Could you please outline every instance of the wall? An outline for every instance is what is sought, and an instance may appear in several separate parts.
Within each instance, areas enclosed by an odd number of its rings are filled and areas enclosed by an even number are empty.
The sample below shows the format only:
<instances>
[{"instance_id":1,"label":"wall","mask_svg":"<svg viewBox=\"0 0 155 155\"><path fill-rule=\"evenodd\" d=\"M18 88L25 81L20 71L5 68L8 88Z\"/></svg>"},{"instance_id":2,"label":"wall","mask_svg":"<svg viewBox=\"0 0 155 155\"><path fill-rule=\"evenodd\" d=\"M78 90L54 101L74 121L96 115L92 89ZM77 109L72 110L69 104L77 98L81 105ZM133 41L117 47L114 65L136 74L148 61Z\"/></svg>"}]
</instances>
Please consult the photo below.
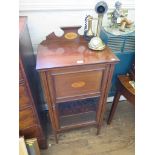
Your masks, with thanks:
<instances>
[{"instance_id":1,"label":"wall","mask_svg":"<svg viewBox=\"0 0 155 155\"><path fill-rule=\"evenodd\" d=\"M97 15L94 10L94 7L98 0L20 0L20 15L23 16L28 16L28 25L34 51L36 54L38 44L49 34L54 31L57 35L62 35L63 33L60 29L59 27L64 26L72 26L81 25L82 27L79 31L80 34L83 34L84 28L84 22L85 16L89 14L95 16L93 17L97 17ZM123 8L125 8L129 9L129 13L128 17L133 20L134 20L134 1L132 0L123 0L122 3L123 4ZM110 11L115 8L114 7L115 0L105 0L107 3ZM103 20L103 25L108 23L107 22L107 21L106 14ZM94 31L96 28L96 21L94 21Z\"/></svg>"}]
</instances>

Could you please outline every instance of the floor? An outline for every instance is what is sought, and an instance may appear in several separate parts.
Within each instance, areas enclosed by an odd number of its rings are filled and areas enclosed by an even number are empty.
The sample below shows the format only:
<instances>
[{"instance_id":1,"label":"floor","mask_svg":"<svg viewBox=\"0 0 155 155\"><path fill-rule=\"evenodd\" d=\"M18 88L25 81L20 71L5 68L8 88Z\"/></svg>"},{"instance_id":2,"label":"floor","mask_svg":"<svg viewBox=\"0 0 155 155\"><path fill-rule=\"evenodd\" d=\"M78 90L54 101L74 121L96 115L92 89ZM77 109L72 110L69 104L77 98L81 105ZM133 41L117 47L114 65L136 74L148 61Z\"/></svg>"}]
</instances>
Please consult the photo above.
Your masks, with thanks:
<instances>
[{"instance_id":1,"label":"floor","mask_svg":"<svg viewBox=\"0 0 155 155\"><path fill-rule=\"evenodd\" d=\"M51 133L48 137L48 143L49 147L45 150L41 150L41 155L134 155L135 149L134 151L135 143L134 114L134 110L133 106L125 101L121 101L118 105L118 107L111 125L107 125L105 120L107 120L107 117L109 113L111 105L112 104L108 103L107 108L105 115L103 127L102 127L100 135L96 136L96 128L94 127L88 127L65 132L59 135L59 143L57 144L55 143L54 138Z\"/></svg>"}]
</instances>

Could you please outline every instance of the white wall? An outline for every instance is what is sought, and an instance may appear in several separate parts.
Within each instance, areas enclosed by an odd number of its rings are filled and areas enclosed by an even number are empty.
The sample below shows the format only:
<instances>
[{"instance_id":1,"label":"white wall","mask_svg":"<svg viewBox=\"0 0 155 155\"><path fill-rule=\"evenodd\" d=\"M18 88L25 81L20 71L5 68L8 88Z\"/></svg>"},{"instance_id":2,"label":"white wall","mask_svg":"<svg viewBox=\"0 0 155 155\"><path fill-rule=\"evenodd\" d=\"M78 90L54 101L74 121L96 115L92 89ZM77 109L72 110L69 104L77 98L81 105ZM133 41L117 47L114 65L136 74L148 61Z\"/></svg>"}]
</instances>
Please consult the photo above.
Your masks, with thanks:
<instances>
[{"instance_id":1,"label":"white wall","mask_svg":"<svg viewBox=\"0 0 155 155\"><path fill-rule=\"evenodd\" d=\"M60 29L59 27L64 26L70 26L81 25L82 27L79 33L83 35L84 25L84 20L85 16L89 14L95 16L93 17L97 17L97 15L94 10L94 8L95 4L100 0L20 0L20 15L23 16L28 16L28 25L34 51L36 54L37 47L40 42L49 34L54 31L57 35L61 35L63 33ZM122 0L123 7L129 9L129 13L128 17L133 20L134 20L134 1L132 0ZM105 0L107 3L109 7L109 11L110 11L114 8L114 4L116 0ZM103 20L103 25L107 23L106 16L105 16ZM95 27L96 23L94 21L94 29L96 29Z\"/></svg>"}]
</instances>

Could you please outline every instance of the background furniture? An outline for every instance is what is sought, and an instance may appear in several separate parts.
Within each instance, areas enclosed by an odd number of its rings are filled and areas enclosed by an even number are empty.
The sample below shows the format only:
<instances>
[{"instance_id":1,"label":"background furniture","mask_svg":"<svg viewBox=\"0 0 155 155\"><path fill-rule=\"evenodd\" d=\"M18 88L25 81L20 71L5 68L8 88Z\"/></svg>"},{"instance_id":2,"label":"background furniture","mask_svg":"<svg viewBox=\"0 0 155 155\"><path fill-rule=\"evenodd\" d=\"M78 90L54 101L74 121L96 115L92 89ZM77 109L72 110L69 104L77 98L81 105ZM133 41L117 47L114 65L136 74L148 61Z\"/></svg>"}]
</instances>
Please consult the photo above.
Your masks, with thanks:
<instances>
[{"instance_id":1,"label":"background furniture","mask_svg":"<svg viewBox=\"0 0 155 155\"><path fill-rule=\"evenodd\" d=\"M39 107L42 103L39 90L39 81L36 70L35 69L35 57L34 57L30 38L28 30L26 23L27 18L25 17L20 17L19 22L19 129L20 135L25 137L26 138L37 138L40 148L46 148L46 141L45 136L43 132L43 129L40 122L41 118L39 121L39 116L41 116L41 111L40 107Z\"/></svg>"},{"instance_id":2,"label":"background furniture","mask_svg":"<svg viewBox=\"0 0 155 155\"><path fill-rule=\"evenodd\" d=\"M97 133L98 135L103 121L103 114L105 109L107 96L110 86L112 76L115 64L120 60L114 55L109 47L106 47L103 51L97 52L92 51L88 47L88 42L84 40L83 36L79 36L77 32L80 27L67 27L65 28L61 28L65 31L62 37L56 37L54 33L53 33L46 37L46 40L42 41L38 48L37 54L37 58L36 69L39 71L46 101L48 104L49 113L53 130L55 136L56 142L58 142L57 135L58 133L69 129L90 125L97 125ZM94 97L99 97L99 100L95 107L90 106L86 107L85 104L73 105L72 113L63 112L63 108L61 108L65 103L70 104L69 101L86 99L87 98L92 98ZM79 116L83 116L83 120L79 122ZM92 117L91 119L88 115L89 112ZM66 123L68 119L69 124Z\"/></svg>"},{"instance_id":3,"label":"background furniture","mask_svg":"<svg viewBox=\"0 0 155 155\"><path fill-rule=\"evenodd\" d=\"M112 32L107 32L102 26L101 33L101 37L105 44L111 48L113 53L120 59L120 61L115 67L112 80L112 84L111 88L109 92L109 96L114 96L116 92L116 87L117 79L118 75L124 75L128 72L132 65L132 61L134 57L135 53L135 32L127 33L122 32L118 35L113 34Z\"/></svg>"},{"instance_id":4,"label":"background furniture","mask_svg":"<svg viewBox=\"0 0 155 155\"><path fill-rule=\"evenodd\" d=\"M108 119L107 123L110 124L112 120L118 104L120 96L123 95L128 101L134 105L135 103L135 88L128 82L133 81L135 81L135 68L133 63L131 70L130 70L128 75L122 75L118 76L118 81L116 93L114 97L113 103L112 106Z\"/></svg>"}]
</instances>

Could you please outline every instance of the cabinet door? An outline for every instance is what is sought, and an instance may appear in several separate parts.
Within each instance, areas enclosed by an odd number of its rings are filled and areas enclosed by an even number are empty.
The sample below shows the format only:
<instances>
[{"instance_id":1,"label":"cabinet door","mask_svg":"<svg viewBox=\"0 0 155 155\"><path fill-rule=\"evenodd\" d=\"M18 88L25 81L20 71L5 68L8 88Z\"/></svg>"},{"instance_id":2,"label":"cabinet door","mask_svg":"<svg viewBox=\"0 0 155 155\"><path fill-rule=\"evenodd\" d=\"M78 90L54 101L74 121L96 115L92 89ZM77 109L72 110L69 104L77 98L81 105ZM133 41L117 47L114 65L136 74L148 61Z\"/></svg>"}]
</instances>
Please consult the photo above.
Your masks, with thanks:
<instances>
[{"instance_id":1,"label":"cabinet door","mask_svg":"<svg viewBox=\"0 0 155 155\"><path fill-rule=\"evenodd\" d=\"M68 73L61 75L55 75L54 78L54 84L56 92L56 98L58 98L70 96L76 96L86 94L95 93L99 93L100 91L102 75L102 71L101 70L97 71L99 70L95 71L84 72L76 73Z\"/></svg>"},{"instance_id":2,"label":"cabinet door","mask_svg":"<svg viewBox=\"0 0 155 155\"><path fill-rule=\"evenodd\" d=\"M103 78L105 69L101 68L103 69L96 70L82 71L75 70L74 72L69 72L59 73L53 74L52 72L48 72L48 83L50 90L50 94L55 97L56 103L66 101L70 101L76 99L81 99L85 98L92 97L100 96L101 92L101 88L102 78Z\"/></svg>"}]
</instances>

